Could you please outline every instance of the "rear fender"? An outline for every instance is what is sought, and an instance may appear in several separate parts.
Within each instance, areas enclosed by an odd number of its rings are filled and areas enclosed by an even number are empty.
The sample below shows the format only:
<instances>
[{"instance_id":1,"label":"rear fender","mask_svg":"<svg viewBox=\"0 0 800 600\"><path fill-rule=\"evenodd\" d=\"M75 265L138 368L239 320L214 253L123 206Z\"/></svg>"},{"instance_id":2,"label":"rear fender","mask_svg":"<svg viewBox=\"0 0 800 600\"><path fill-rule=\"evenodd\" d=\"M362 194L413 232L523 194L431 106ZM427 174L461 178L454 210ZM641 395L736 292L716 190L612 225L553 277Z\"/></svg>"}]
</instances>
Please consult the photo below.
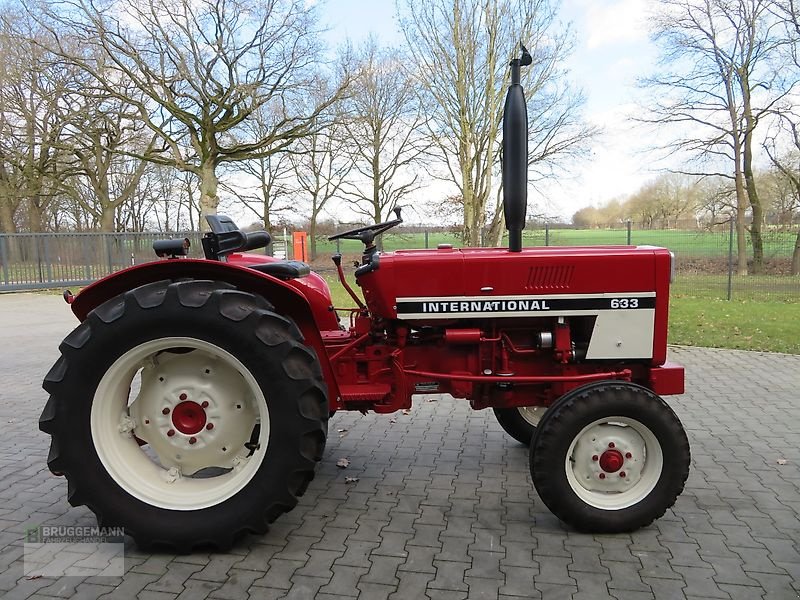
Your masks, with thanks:
<instances>
[{"instance_id":1,"label":"rear fender","mask_svg":"<svg viewBox=\"0 0 800 600\"><path fill-rule=\"evenodd\" d=\"M335 317L328 307L318 306L325 300L318 291L314 308L301 290L286 282L254 270L216 261L181 259L146 263L117 272L88 286L77 295L71 305L74 314L83 322L89 312L104 302L137 287L160 280L189 278L220 281L228 283L243 291L262 296L275 306L276 312L294 320L304 337L305 344L315 350L320 361L332 404L340 394L319 330L337 328Z\"/></svg>"}]
</instances>

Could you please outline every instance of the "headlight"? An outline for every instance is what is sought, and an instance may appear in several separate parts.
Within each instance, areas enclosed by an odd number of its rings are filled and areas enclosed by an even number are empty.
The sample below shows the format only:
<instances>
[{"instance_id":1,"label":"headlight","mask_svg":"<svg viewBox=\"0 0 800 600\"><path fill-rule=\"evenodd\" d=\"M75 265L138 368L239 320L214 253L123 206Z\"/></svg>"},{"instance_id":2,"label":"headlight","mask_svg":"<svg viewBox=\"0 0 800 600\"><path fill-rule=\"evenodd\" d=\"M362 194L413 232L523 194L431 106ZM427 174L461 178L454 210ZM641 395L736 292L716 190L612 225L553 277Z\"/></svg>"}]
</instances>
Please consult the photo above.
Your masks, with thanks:
<instances>
[{"instance_id":1,"label":"headlight","mask_svg":"<svg viewBox=\"0 0 800 600\"><path fill-rule=\"evenodd\" d=\"M670 256L670 284L674 283L676 269L675 256L674 252L671 251L669 252Z\"/></svg>"}]
</instances>

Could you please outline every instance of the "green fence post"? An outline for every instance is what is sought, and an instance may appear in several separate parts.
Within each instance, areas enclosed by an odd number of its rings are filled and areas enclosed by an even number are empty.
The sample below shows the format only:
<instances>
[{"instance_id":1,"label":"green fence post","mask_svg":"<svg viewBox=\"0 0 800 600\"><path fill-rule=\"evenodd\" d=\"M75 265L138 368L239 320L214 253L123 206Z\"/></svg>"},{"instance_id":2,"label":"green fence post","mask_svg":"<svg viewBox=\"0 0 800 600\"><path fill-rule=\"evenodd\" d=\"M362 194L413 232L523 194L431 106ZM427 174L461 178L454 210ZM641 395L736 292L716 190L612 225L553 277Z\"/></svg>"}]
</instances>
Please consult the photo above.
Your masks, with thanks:
<instances>
[{"instance_id":1,"label":"green fence post","mask_svg":"<svg viewBox=\"0 0 800 600\"><path fill-rule=\"evenodd\" d=\"M549 223L545 223L545 246L549 246L550 244L550 238Z\"/></svg>"},{"instance_id":2,"label":"green fence post","mask_svg":"<svg viewBox=\"0 0 800 600\"><path fill-rule=\"evenodd\" d=\"M424 233L424 238L425 248L428 249L429 247L429 231L426 229Z\"/></svg>"},{"instance_id":3,"label":"green fence post","mask_svg":"<svg viewBox=\"0 0 800 600\"><path fill-rule=\"evenodd\" d=\"M0 235L0 263L2 264L3 276L5 285L9 285L9 279L8 258L9 254L6 247L7 239L5 235Z\"/></svg>"},{"instance_id":4,"label":"green fence post","mask_svg":"<svg viewBox=\"0 0 800 600\"><path fill-rule=\"evenodd\" d=\"M627 220L626 224L627 232L627 245L630 246L632 238L631 239L632 228L632 224L631 220Z\"/></svg>"},{"instance_id":5,"label":"green fence post","mask_svg":"<svg viewBox=\"0 0 800 600\"><path fill-rule=\"evenodd\" d=\"M112 241L110 238L110 234L104 234L106 233L100 235L102 235L105 241L108 269L108 274L113 273L113 266L112 249L111 247Z\"/></svg>"},{"instance_id":6,"label":"green fence post","mask_svg":"<svg viewBox=\"0 0 800 600\"><path fill-rule=\"evenodd\" d=\"M39 283L42 283L44 281L41 254L39 247L39 239L38 234L32 234L32 240L36 255L36 262L38 267L38 271Z\"/></svg>"},{"instance_id":7,"label":"green fence post","mask_svg":"<svg viewBox=\"0 0 800 600\"><path fill-rule=\"evenodd\" d=\"M86 234L79 234L80 236L82 249L85 265L85 279L90 281L92 278L91 260L90 257L87 244L88 240Z\"/></svg>"},{"instance_id":8,"label":"green fence post","mask_svg":"<svg viewBox=\"0 0 800 600\"><path fill-rule=\"evenodd\" d=\"M52 284L53 280L53 266L49 250L49 235L45 234L43 238L43 245L44 261L46 266L47 276L47 281Z\"/></svg>"}]
</instances>

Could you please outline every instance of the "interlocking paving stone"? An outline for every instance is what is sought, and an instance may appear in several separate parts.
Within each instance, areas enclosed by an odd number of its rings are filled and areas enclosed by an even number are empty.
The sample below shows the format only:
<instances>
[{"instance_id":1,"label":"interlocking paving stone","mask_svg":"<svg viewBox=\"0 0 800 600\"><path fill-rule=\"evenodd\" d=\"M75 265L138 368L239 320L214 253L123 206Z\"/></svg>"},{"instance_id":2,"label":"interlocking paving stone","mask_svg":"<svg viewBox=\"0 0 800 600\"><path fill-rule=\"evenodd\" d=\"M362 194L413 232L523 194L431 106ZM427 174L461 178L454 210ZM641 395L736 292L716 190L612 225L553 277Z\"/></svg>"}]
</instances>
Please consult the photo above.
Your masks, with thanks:
<instances>
[{"instance_id":1,"label":"interlocking paving stone","mask_svg":"<svg viewBox=\"0 0 800 600\"><path fill-rule=\"evenodd\" d=\"M128 541L124 577L46 578L23 577L23 540L26 527L42 524L94 525L94 517L85 507L71 508L66 501L66 483L45 469L49 438L37 430L37 420L46 399L39 382L57 356L57 344L75 324L60 296L41 294L0 295L0 377L4 383L0 390L0 481L0 595L5 599L99 598L179 599L316 598L321 600L459 598L651 599L800 599L800 356L691 348L671 348L671 359L687 366L687 395L666 398L686 426L692 446L693 464L686 490L664 517L649 527L627 535L582 535L561 524L541 503L530 481L527 449L505 436L490 411L470 411L467 403L440 396L418 397L409 415L338 414L332 417L327 452L298 508L277 520L266 536L248 537L226 554L202 552L179 556L139 551ZM350 458L348 470L335 468L337 458ZM344 476L360 477L358 483L345 485Z\"/></svg>"},{"instance_id":2,"label":"interlocking paving stone","mask_svg":"<svg viewBox=\"0 0 800 600\"><path fill-rule=\"evenodd\" d=\"M254 582L262 576L259 572L240 569L236 568L232 568L228 574L228 578L221 587L211 592L210 597L222 600L240 600L247 597L247 590L251 587Z\"/></svg>"}]
</instances>

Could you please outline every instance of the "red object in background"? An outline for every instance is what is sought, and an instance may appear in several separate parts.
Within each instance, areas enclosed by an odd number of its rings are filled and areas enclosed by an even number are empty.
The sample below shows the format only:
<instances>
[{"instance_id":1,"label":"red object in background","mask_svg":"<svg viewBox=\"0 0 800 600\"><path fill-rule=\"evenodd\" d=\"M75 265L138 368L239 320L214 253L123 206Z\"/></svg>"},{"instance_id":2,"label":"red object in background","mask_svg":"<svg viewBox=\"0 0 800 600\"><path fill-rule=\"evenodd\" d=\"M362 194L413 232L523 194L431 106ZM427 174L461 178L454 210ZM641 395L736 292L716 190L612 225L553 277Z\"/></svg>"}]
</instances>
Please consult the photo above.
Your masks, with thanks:
<instances>
[{"instance_id":1,"label":"red object in background","mask_svg":"<svg viewBox=\"0 0 800 600\"><path fill-rule=\"evenodd\" d=\"M307 233L303 231L297 231L292 233L293 249L293 259L305 262L307 262L309 258L308 254Z\"/></svg>"}]
</instances>

